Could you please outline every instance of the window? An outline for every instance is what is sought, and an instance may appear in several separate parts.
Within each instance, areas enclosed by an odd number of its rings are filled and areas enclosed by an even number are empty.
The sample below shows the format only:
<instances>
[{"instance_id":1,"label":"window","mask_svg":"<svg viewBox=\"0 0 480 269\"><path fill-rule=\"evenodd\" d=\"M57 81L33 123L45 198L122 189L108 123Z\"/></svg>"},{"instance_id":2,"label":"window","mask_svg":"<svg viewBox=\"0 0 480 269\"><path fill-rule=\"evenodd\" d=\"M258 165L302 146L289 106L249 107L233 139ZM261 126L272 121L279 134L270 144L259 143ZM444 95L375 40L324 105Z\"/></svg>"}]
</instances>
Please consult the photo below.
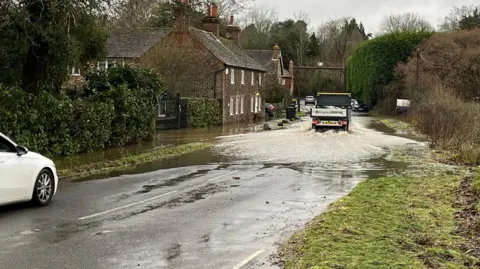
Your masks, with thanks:
<instances>
[{"instance_id":1,"label":"window","mask_svg":"<svg viewBox=\"0 0 480 269\"><path fill-rule=\"evenodd\" d=\"M229 71L229 69L227 67L225 70L225 74L228 75Z\"/></svg>"},{"instance_id":2,"label":"window","mask_svg":"<svg viewBox=\"0 0 480 269\"><path fill-rule=\"evenodd\" d=\"M282 79L282 85L285 85L286 83L286 79Z\"/></svg>"},{"instance_id":3,"label":"window","mask_svg":"<svg viewBox=\"0 0 480 269\"><path fill-rule=\"evenodd\" d=\"M230 80L231 84L235 84L235 76L234 69L231 69L230 73L231 71Z\"/></svg>"},{"instance_id":4,"label":"window","mask_svg":"<svg viewBox=\"0 0 480 269\"><path fill-rule=\"evenodd\" d=\"M234 100L233 97L230 97L230 105L229 103L230 111L230 115L233 115Z\"/></svg>"},{"instance_id":5,"label":"window","mask_svg":"<svg viewBox=\"0 0 480 269\"><path fill-rule=\"evenodd\" d=\"M235 110L235 114L239 114L239 109L240 97L238 96L236 96Z\"/></svg>"},{"instance_id":6,"label":"window","mask_svg":"<svg viewBox=\"0 0 480 269\"><path fill-rule=\"evenodd\" d=\"M81 75L80 70L79 68L71 67L73 68L69 69L69 74L72 76L79 76Z\"/></svg>"},{"instance_id":7,"label":"window","mask_svg":"<svg viewBox=\"0 0 480 269\"><path fill-rule=\"evenodd\" d=\"M5 152L16 153L16 148L9 142L5 139L1 137L0 138L0 152Z\"/></svg>"},{"instance_id":8,"label":"window","mask_svg":"<svg viewBox=\"0 0 480 269\"><path fill-rule=\"evenodd\" d=\"M259 75L259 85L262 85L262 77L260 72Z\"/></svg>"},{"instance_id":9,"label":"window","mask_svg":"<svg viewBox=\"0 0 480 269\"><path fill-rule=\"evenodd\" d=\"M258 96L255 97L255 102L254 111L255 113L258 112Z\"/></svg>"},{"instance_id":10,"label":"window","mask_svg":"<svg viewBox=\"0 0 480 269\"><path fill-rule=\"evenodd\" d=\"M252 70L251 75L251 85L254 85L254 73Z\"/></svg>"},{"instance_id":11,"label":"window","mask_svg":"<svg viewBox=\"0 0 480 269\"><path fill-rule=\"evenodd\" d=\"M159 118L163 118L166 117L167 111L167 101L165 100L161 100L158 106L158 111L157 115Z\"/></svg>"},{"instance_id":12,"label":"window","mask_svg":"<svg viewBox=\"0 0 480 269\"><path fill-rule=\"evenodd\" d=\"M245 73L243 69L241 72L241 83L242 85L245 84Z\"/></svg>"},{"instance_id":13,"label":"window","mask_svg":"<svg viewBox=\"0 0 480 269\"><path fill-rule=\"evenodd\" d=\"M254 112L254 97L251 97L251 105L250 103L251 112Z\"/></svg>"},{"instance_id":14,"label":"window","mask_svg":"<svg viewBox=\"0 0 480 269\"><path fill-rule=\"evenodd\" d=\"M99 70L103 71L109 68L109 64L107 59L105 62L98 62L97 65L97 70Z\"/></svg>"},{"instance_id":15,"label":"window","mask_svg":"<svg viewBox=\"0 0 480 269\"><path fill-rule=\"evenodd\" d=\"M259 113L261 111L262 103L262 97L261 96L257 97L259 98L259 102L258 111Z\"/></svg>"},{"instance_id":16,"label":"window","mask_svg":"<svg viewBox=\"0 0 480 269\"><path fill-rule=\"evenodd\" d=\"M241 97L240 106L241 108L240 109L242 115L244 112L244 97L243 96Z\"/></svg>"}]
</instances>

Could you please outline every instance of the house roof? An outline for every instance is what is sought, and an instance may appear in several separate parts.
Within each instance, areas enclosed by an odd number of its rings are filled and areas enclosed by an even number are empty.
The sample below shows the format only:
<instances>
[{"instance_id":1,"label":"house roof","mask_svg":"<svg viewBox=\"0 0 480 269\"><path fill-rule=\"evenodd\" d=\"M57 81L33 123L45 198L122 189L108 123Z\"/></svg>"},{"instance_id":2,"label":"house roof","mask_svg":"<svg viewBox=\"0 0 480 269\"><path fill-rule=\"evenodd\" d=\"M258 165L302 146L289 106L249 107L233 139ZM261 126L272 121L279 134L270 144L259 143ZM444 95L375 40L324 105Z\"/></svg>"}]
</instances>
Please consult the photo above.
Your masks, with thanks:
<instances>
[{"instance_id":1,"label":"house roof","mask_svg":"<svg viewBox=\"0 0 480 269\"><path fill-rule=\"evenodd\" d=\"M260 71L266 71L263 65L259 64L254 58L250 57L248 53L240 47L234 43L234 41L223 38L217 38L213 33L194 28L190 28L190 32L197 37L200 42L209 50L221 61L226 65L236 67Z\"/></svg>"},{"instance_id":2,"label":"house roof","mask_svg":"<svg viewBox=\"0 0 480 269\"><path fill-rule=\"evenodd\" d=\"M108 52L107 57L110 58L136 58L140 57L150 49L154 45L162 39L171 29L120 29L112 32L110 34L107 45Z\"/></svg>"},{"instance_id":3,"label":"house roof","mask_svg":"<svg viewBox=\"0 0 480 269\"><path fill-rule=\"evenodd\" d=\"M273 55L273 50L246 50L249 55L263 66L265 67L268 73L275 73L275 68L273 64L272 65Z\"/></svg>"}]
</instances>

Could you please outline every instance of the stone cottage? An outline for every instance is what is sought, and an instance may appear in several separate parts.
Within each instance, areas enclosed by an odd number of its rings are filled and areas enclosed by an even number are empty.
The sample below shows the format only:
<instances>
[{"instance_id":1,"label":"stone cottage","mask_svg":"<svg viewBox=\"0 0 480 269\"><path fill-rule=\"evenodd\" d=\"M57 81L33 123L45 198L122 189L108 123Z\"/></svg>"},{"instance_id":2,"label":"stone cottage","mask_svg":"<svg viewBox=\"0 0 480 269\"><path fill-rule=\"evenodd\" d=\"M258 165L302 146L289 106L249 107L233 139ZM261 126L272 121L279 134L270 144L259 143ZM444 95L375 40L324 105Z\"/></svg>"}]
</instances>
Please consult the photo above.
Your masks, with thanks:
<instances>
[{"instance_id":1,"label":"stone cottage","mask_svg":"<svg viewBox=\"0 0 480 269\"><path fill-rule=\"evenodd\" d=\"M274 45L272 50L248 50L247 53L254 59L258 62L266 69L267 73L267 87L271 86L272 83L277 83L283 86L288 89L291 95L293 94L294 86L294 65L293 61L289 61L289 70L285 69L284 59L283 59L281 51L278 45Z\"/></svg>"}]
</instances>

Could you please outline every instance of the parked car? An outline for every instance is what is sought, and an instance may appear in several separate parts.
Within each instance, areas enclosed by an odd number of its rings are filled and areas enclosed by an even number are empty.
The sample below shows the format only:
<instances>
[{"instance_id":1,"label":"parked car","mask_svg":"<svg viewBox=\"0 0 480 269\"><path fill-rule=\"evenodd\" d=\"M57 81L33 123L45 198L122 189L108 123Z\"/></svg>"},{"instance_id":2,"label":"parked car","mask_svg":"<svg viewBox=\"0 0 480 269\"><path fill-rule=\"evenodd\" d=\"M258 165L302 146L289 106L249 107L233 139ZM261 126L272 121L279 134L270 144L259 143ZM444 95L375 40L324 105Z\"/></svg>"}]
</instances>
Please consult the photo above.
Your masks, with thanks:
<instances>
[{"instance_id":1,"label":"parked car","mask_svg":"<svg viewBox=\"0 0 480 269\"><path fill-rule=\"evenodd\" d=\"M273 117L275 114L275 108L272 104L268 103L265 103L265 115L269 117Z\"/></svg>"},{"instance_id":2,"label":"parked car","mask_svg":"<svg viewBox=\"0 0 480 269\"><path fill-rule=\"evenodd\" d=\"M352 110L355 112L362 112L366 113L369 112L369 109L367 105L366 104L362 104L356 103L355 105L354 103Z\"/></svg>"},{"instance_id":3,"label":"parked car","mask_svg":"<svg viewBox=\"0 0 480 269\"><path fill-rule=\"evenodd\" d=\"M51 201L56 192L58 184L58 178L55 165L53 161L37 153L29 152L28 149L15 143L4 134L0 133L0 205L22 202L31 201L36 204L42 206L48 205Z\"/></svg>"},{"instance_id":4,"label":"parked car","mask_svg":"<svg viewBox=\"0 0 480 269\"><path fill-rule=\"evenodd\" d=\"M315 97L313 96L306 96L305 101L305 105L310 105L308 104L315 105Z\"/></svg>"}]
</instances>

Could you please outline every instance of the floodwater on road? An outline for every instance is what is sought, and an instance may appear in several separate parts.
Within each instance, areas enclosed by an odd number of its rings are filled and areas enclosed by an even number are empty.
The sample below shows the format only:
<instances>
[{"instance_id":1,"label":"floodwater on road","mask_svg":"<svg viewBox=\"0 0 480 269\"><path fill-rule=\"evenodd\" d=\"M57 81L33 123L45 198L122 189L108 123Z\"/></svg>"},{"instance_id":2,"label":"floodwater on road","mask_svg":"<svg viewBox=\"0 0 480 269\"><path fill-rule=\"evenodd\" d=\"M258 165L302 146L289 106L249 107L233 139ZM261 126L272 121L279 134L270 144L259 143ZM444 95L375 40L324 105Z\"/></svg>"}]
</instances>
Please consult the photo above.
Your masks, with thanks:
<instances>
[{"instance_id":1,"label":"floodwater on road","mask_svg":"<svg viewBox=\"0 0 480 269\"><path fill-rule=\"evenodd\" d=\"M214 149L199 151L185 156L145 165L135 174L79 183L60 183L58 193L49 207L33 208L23 205L0 208L0 268L46 268L53 269L74 268L104 269L113 268L192 269L216 269L279 268L270 258L277 253L277 246L307 222L325 210L330 204L348 193L362 180L379 176L388 171L405 168L406 164L386 160L382 157L393 147L409 144L423 144L403 137L394 136L369 128L372 119L367 117L354 117L351 133L329 131L324 133L311 132L309 120L294 123L289 128L275 131L241 133L235 132L212 135L215 142ZM197 138L211 135L198 133L192 136ZM172 136L173 141L183 141Z\"/></svg>"}]
</instances>

